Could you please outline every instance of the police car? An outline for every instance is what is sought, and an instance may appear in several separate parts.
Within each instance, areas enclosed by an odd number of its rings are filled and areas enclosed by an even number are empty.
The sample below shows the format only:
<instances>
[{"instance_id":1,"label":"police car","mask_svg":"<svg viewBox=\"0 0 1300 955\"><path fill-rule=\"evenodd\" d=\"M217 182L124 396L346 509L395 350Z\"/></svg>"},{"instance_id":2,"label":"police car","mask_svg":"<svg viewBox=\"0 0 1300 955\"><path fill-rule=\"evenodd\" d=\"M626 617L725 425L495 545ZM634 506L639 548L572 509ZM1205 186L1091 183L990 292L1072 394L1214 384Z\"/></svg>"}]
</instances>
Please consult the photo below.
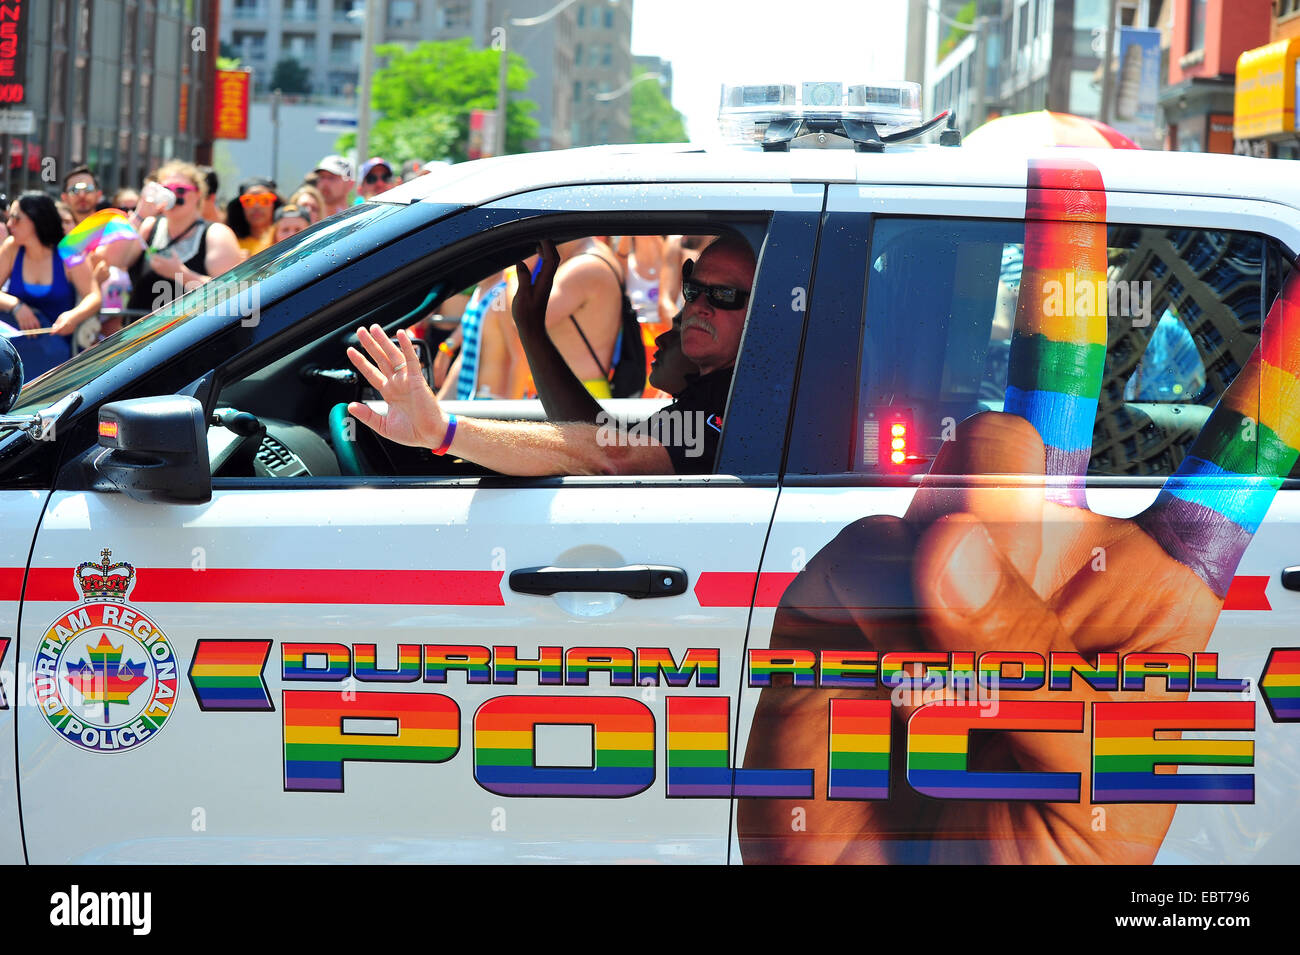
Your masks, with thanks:
<instances>
[{"instance_id":1,"label":"police car","mask_svg":"<svg viewBox=\"0 0 1300 955\"><path fill-rule=\"evenodd\" d=\"M1013 156L904 140L922 122L916 87L797 88L731 87L723 114L744 145L603 147L473 162L406 184L277 245L7 396L0 440L0 859L11 862L332 861L1292 861L1296 858L1300 551L1295 550L1296 322L1292 264L1300 247L1300 186L1287 163L1222 156L1063 149ZM396 328L552 239L607 234L740 234L759 258L717 460L710 475L513 478L356 432L340 409L367 394L345 357L360 324ZM544 418L537 404L449 403L459 416ZM612 413L644 418L645 405L610 403Z\"/></svg>"}]
</instances>

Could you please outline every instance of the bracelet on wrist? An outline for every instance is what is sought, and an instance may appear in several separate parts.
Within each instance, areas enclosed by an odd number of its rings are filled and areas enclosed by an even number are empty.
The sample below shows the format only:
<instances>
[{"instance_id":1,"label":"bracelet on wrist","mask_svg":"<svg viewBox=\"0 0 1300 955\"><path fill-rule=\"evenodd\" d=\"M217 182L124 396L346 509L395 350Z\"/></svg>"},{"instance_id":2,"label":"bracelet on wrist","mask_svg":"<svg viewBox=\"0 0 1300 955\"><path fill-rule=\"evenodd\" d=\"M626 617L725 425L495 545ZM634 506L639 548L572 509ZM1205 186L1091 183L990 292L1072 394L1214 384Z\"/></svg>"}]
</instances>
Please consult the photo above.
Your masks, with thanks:
<instances>
[{"instance_id":1,"label":"bracelet on wrist","mask_svg":"<svg viewBox=\"0 0 1300 955\"><path fill-rule=\"evenodd\" d=\"M450 414L448 417L448 425L442 443L436 448L432 449L432 453L436 455L444 455L449 451L456 432L457 424L456 414Z\"/></svg>"},{"instance_id":2,"label":"bracelet on wrist","mask_svg":"<svg viewBox=\"0 0 1300 955\"><path fill-rule=\"evenodd\" d=\"M446 341L444 341L439 343L437 350L441 353L450 356L454 351Z\"/></svg>"}]
</instances>

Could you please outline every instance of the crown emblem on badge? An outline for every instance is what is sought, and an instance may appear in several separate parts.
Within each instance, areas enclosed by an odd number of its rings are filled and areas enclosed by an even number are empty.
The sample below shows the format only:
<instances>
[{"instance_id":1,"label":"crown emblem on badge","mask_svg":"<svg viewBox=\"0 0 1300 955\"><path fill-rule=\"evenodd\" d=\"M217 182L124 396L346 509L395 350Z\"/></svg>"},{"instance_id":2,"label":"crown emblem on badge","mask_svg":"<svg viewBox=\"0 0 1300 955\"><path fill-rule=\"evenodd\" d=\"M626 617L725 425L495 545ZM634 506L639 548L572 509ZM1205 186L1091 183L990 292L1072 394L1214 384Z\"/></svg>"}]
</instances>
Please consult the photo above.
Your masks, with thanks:
<instances>
[{"instance_id":1,"label":"crown emblem on badge","mask_svg":"<svg viewBox=\"0 0 1300 955\"><path fill-rule=\"evenodd\" d=\"M90 561L79 564L74 575L74 584L84 600L100 599L125 600L134 582L136 569L128 562L110 563L111 550L105 548L101 553L101 563Z\"/></svg>"}]
</instances>

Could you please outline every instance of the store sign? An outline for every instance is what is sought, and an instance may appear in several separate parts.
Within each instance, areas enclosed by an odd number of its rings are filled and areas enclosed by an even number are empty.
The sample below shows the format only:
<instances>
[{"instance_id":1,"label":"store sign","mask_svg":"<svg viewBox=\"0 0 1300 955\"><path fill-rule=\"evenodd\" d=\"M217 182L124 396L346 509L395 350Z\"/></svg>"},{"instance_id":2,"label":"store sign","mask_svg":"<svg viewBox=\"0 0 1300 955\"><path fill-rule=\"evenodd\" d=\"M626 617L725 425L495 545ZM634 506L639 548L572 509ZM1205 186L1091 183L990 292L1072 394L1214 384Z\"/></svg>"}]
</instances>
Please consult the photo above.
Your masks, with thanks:
<instances>
[{"instance_id":1,"label":"store sign","mask_svg":"<svg viewBox=\"0 0 1300 955\"><path fill-rule=\"evenodd\" d=\"M0 0L0 103L15 104L24 102L26 95L26 63L27 53L26 32L27 10L33 0Z\"/></svg>"},{"instance_id":2,"label":"store sign","mask_svg":"<svg viewBox=\"0 0 1300 955\"><path fill-rule=\"evenodd\" d=\"M1234 137L1239 140L1251 140L1292 132L1295 128L1296 55L1300 52L1300 38L1280 41L1242 53L1238 58L1234 102Z\"/></svg>"},{"instance_id":3,"label":"store sign","mask_svg":"<svg viewBox=\"0 0 1300 955\"><path fill-rule=\"evenodd\" d=\"M216 70L213 138L218 139L235 139L244 140L248 138L249 95L251 83L251 72L243 70Z\"/></svg>"},{"instance_id":4,"label":"store sign","mask_svg":"<svg viewBox=\"0 0 1300 955\"><path fill-rule=\"evenodd\" d=\"M469 132L467 155L470 160L488 157L495 155L497 111L482 109L470 109Z\"/></svg>"},{"instance_id":5,"label":"store sign","mask_svg":"<svg viewBox=\"0 0 1300 955\"><path fill-rule=\"evenodd\" d=\"M27 136L35 134L35 114L33 110L23 110L0 110L0 134Z\"/></svg>"}]
</instances>

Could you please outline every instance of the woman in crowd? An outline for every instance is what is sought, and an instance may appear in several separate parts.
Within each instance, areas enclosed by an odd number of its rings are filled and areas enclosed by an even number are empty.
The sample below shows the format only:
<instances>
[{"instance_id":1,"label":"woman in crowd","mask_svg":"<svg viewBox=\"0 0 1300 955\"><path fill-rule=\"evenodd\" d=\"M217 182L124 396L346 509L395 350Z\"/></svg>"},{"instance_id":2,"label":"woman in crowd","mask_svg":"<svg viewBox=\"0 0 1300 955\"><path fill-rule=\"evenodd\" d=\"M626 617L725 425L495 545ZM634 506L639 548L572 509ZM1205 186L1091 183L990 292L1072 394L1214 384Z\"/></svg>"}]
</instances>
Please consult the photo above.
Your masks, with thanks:
<instances>
[{"instance_id":1,"label":"woman in crowd","mask_svg":"<svg viewBox=\"0 0 1300 955\"><path fill-rule=\"evenodd\" d=\"M314 185L302 184L289 199L288 204L295 206L309 215L312 223L318 222L323 218L325 205L324 197Z\"/></svg>"},{"instance_id":2,"label":"woman in crowd","mask_svg":"<svg viewBox=\"0 0 1300 955\"><path fill-rule=\"evenodd\" d=\"M109 264L127 268L132 281L132 291L128 306L131 311L149 312L231 268L243 259L243 255L231 230L224 224L207 222L200 214L205 184L196 166L173 160L158 168L153 178L176 198L169 209L164 202L151 202L142 196L131 222L136 223L144 243L115 242L105 248Z\"/></svg>"},{"instance_id":3,"label":"woman in crowd","mask_svg":"<svg viewBox=\"0 0 1300 955\"><path fill-rule=\"evenodd\" d=\"M64 234L56 202L43 192L23 193L9 208L8 220L10 235L0 246L0 283L8 280L8 291L0 294L0 309L9 313L8 326L30 333L48 327L49 332L26 335L8 333L23 359L25 377L31 379L70 357L69 337L82 322L98 313L101 305L100 290L93 277L91 263L86 260L66 268L57 247Z\"/></svg>"},{"instance_id":4,"label":"woman in crowd","mask_svg":"<svg viewBox=\"0 0 1300 955\"><path fill-rule=\"evenodd\" d=\"M251 178L240 183L238 196L227 205L226 221L236 236L239 248L249 255L253 255L268 247L274 240L274 214L283 203L275 191L275 183L265 178Z\"/></svg>"},{"instance_id":5,"label":"woman in crowd","mask_svg":"<svg viewBox=\"0 0 1300 955\"><path fill-rule=\"evenodd\" d=\"M312 217L305 211L293 204L288 204L280 208L275 214L273 242L277 243L303 231L312 224Z\"/></svg>"}]
</instances>

